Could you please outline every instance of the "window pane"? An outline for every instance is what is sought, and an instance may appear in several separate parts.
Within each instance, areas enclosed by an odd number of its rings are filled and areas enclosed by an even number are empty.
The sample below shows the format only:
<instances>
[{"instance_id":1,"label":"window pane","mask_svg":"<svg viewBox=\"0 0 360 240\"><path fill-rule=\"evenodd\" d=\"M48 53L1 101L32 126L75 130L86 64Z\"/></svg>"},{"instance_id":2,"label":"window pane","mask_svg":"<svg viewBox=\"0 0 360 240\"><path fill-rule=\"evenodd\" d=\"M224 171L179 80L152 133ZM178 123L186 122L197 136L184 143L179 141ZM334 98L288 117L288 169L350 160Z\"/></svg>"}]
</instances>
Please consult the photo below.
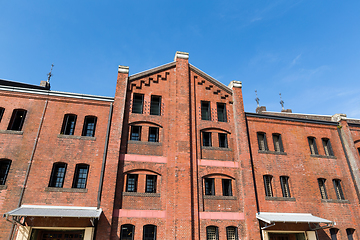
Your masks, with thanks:
<instances>
[{"instance_id":1,"label":"window pane","mask_svg":"<svg viewBox=\"0 0 360 240\"><path fill-rule=\"evenodd\" d=\"M329 139L322 139L324 150L326 156L334 156L330 141Z\"/></svg>"},{"instance_id":2,"label":"window pane","mask_svg":"<svg viewBox=\"0 0 360 240\"><path fill-rule=\"evenodd\" d=\"M150 225L145 225L143 229L143 240L155 240L156 238L156 226Z\"/></svg>"},{"instance_id":3,"label":"window pane","mask_svg":"<svg viewBox=\"0 0 360 240\"><path fill-rule=\"evenodd\" d=\"M288 181L288 177L286 176L281 176L280 179L282 189L283 197L289 198L291 197L289 187Z\"/></svg>"},{"instance_id":4,"label":"window pane","mask_svg":"<svg viewBox=\"0 0 360 240\"><path fill-rule=\"evenodd\" d=\"M74 135L74 132L76 121L77 116L73 114L66 114L64 117L63 125L62 127L61 134L68 135Z\"/></svg>"},{"instance_id":5,"label":"window pane","mask_svg":"<svg viewBox=\"0 0 360 240\"><path fill-rule=\"evenodd\" d=\"M75 174L72 188L82 188L82 189L86 188L86 184L87 180L89 166L87 165L81 164L83 165L78 164L77 166L76 164Z\"/></svg>"},{"instance_id":6,"label":"window pane","mask_svg":"<svg viewBox=\"0 0 360 240\"><path fill-rule=\"evenodd\" d=\"M217 103L217 107L218 121L221 122L225 122L227 121L226 110L226 104L222 103Z\"/></svg>"},{"instance_id":7,"label":"window pane","mask_svg":"<svg viewBox=\"0 0 360 240\"><path fill-rule=\"evenodd\" d=\"M231 179L222 179L223 195L224 196L232 196L232 190Z\"/></svg>"},{"instance_id":8,"label":"window pane","mask_svg":"<svg viewBox=\"0 0 360 240\"><path fill-rule=\"evenodd\" d=\"M128 225L128 224L126 225L122 225L121 228L121 240L133 240L134 232L134 226L132 225Z\"/></svg>"},{"instance_id":9,"label":"window pane","mask_svg":"<svg viewBox=\"0 0 360 240\"><path fill-rule=\"evenodd\" d=\"M201 104L201 114L202 120L211 120L210 109L210 102L206 102L202 101Z\"/></svg>"},{"instance_id":10,"label":"window pane","mask_svg":"<svg viewBox=\"0 0 360 240\"><path fill-rule=\"evenodd\" d=\"M149 127L149 132L148 141L151 142L159 142L159 137L158 139L159 132L159 128L157 127Z\"/></svg>"},{"instance_id":11,"label":"window pane","mask_svg":"<svg viewBox=\"0 0 360 240\"><path fill-rule=\"evenodd\" d=\"M282 142L281 135L279 134L273 134L274 150L277 152L284 152Z\"/></svg>"},{"instance_id":12,"label":"window pane","mask_svg":"<svg viewBox=\"0 0 360 240\"><path fill-rule=\"evenodd\" d=\"M333 182L335 190L337 197L337 199L341 200L345 200L341 185L341 181L337 179L334 179Z\"/></svg>"},{"instance_id":13,"label":"window pane","mask_svg":"<svg viewBox=\"0 0 360 240\"><path fill-rule=\"evenodd\" d=\"M214 179L212 178L206 178L204 179L205 187L205 195L215 195L214 183Z\"/></svg>"},{"instance_id":14,"label":"window pane","mask_svg":"<svg viewBox=\"0 0 360 240\"><path fill-rule=\"evenodd\" d=\"M203 132L203 146L212 146L211 135L211 133L209 132Z\"/></svg>"},{"instance_id":15,"label":"window pane","mask_svg":"<svg viewBox=\"0 0 360 240\"><path fill-rule=\"evenodd\" d=\"M83 136L88 136L93 137L95 133L95 130L97 118L93 116L86 116L84 122L83 130L82 135Z\"/></svg>"},{"instance_id":16,"label":"window pane","mask_svg":"<svg viewBox=\"0 0 360 240\"><path fill-rule=\"evenodd\" d=\"M156 182L157 176L155 175L146 175L146 193L156 193Z\"/></svg>"},{"instance_id":17,"label":"window pane","mask_svg":"<svg viewBox=\"0 0 360 240\"><path fill-rule=\"evenodd\" d=\"M0 122L1 122L3 115L3 114L5 110L5 109L1 107L0 110Z\"/></svg>"},{"instance_id":18,"label":"window pane","mask_svg":"<svg viewBox=\"0 0 360 240\"><path fill-rule=\"evenodd\" d=\"M311 154L313 155L317 155L318 153L317 147L316 144L315 138L311 137L308 137L308 140Z\"/></svg>"},{"instance_id":19,"label":"window pane","mask_svg":"<svg viewBox=\"0 0 360 240\"><path fill-rule=\"evenodd\" d=\"M141 94L134 94L133 97L133 102L132 113L137 113L142 114L143 112L143 95Z\"/></svg>"},{"instance_id":20,"label":"window pane","mask_svg":"<svg viewBox=\"0 0 360 240\"><path fill-rule=\"evenodd\" d=\"M271 197L273 196L272 189L272 183L271 185L272 176L268 175L265 175L264 178L265 193L267 197Z\"/></svg>"},{"instance_id":21,"label":"window pane","mask_svg":"<svg viewBox=\"0 0 360 240\"><path fill-rule=\"evenodd\" d=\"M131 126L131 131L130 140L135 141L140 141L141 139L141 126Z\"/></svg>"},{"instance_id":22,"label":"window pane","mask_svg":"<svg viewBox=\"0 0 360 240\"><path fill-rule=\"evenodd\" d=\"M319 180L318 178L319 190L320 188L321 198L323 199L327 199L327 195L326 191L325 182L326 180L321 178Z\"/></svg>"},{"instance_id":23,"label":"window pane","mask_svg":"<svg viewBox=\"0 0 360 240\"><path fill-rule=\"evenodd\" d=\"M159 96L151 96L150 113L150 115L160 115L161 113L161 97Z\"/></svg>"},{"instance_id":24,"label":"window pane","mask_svg":"<svg viewBox=\"0 0 360 240\"><path fill-rule=\"evenodd\" d=\"M63 185L66 169L66 164L64 163L54 163L51 177L49 187L59 187L59 188L63 187Z\"/></svg>"},{"instance_id":25,"label":"window pane","mask_svg":"<svg viewBox=\"0 0 360 240\"><path fill-rule=\"evenodd\" d=\"M1 160L0 163L0 185L4 185L5 184L9 169L10 169L11 161L9 160Z\"/></svg>"},{"instance_id":26,"label":"window pane","mask_svg":"<svg viewBox=\"0 0 360 240\"><path fill-rule=\"evenodd\" d=\"M21 131L25 118L27 111L22 109L15 109L12 114L12 115L8 128L8 130L19 131Z\"/></svg>"},{"instance_id":27,"label":"window pane","mask_svg":"<svg viewBox=\"0 0 360 240\"><path fill-rule=\"evenodd\" d=\"M228 227L226 228L227 240L237 240L237 228L235 227Z\"/></svg>"},{"instance_id":28,"label":"window pane","mask_svg":"<svg viewBox=\"0 0 360 240\"><path fill-rule=\"evenodd\" d=\"M217 227L213 226L210 226L206 228L207 236L207 240L218 240L218 234Z\"/></svg>"},{"instance_id":29,"label":"window pane","mask_svg":"<svg viewBox=\"0 0 360 240\"><path fill-rule=\"evenodd\" d=\"M257 133L258 141L259 150L262 151L267 151L268 149L266 140L266 136L265 133Z\"/></svg>"},{"instance_id":30,"label":"window pane","mask_svg":"<svg viewBox=\"0 0 360 240\"><path fill-rule=\"evenodd\" d=\"M137 183L138 175L136 174L127 174L127 179L126 192L137 192Z\"/></svg>"},{"instance_id":31,"label":"window pane","mask_svg":"<svg viewBox=\"0 0 360 240\"><path fill-rule=\"evenodd\" d=\"M331 240L337 240L337 235L338 229L332 228L330 230Z\"/></svg>"},{"instance_id":32,"label":"window pane","mask_svg":"<svg viewBox=\"0 0 360 240\"><path fill-rule=\"evenodd\" d=\"M347 234L348 240L353 240L354 238L353 239L353 234L355 230L353 229L348 228L347 230L346 228L346 232Z\"/></svg>"},{"instance_id":33,"label":"window pane","mask_svg":"<svg viewBox=\"0 0 360 240\"><path fill-rule=\"evenodd\" d=\"M219 134L219 147L222 148L228 148L227 135L228 134L220 133Z\"/></svg>"}]
</instances>

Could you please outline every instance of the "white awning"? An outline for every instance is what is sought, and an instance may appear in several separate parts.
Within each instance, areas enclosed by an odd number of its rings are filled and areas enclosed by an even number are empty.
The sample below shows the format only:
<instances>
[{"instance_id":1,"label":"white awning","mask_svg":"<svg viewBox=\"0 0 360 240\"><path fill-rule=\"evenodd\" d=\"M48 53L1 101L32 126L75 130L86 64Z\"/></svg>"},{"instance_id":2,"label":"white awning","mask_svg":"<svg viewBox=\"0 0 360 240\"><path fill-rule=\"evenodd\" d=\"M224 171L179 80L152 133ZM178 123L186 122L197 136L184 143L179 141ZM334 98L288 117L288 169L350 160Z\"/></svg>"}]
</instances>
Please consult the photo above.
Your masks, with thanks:
<instances>
[{"instance_id":1,"label":"white awning","mask_svg":"<svg viewBox=\"0 0 360 240\"><path fill-rule=\"evenodd\" d=\"M312 214L308 213L277 213L265 212L261 212L256 214L257 219L258 219L269 224L276 223L276 222L291 223L319 223L332 224L335 223L329 220L314 216Z\"/></svg>"},{"instance_id":2,"label":"white awning","mask_svg":"<svg viewBox=\"0 0 360 240\"><path fill-rule=\"evenodd\" d=\"M88 218L99 218L102 212L102 209L98 209L95 207L81 207L59 206L35 205L22 205L22 206L14 210L8 212L4 214L4 217L12 216L15 217L24 217L28 216L35 217L65 217Z\"/></svg>"}]
</instances>

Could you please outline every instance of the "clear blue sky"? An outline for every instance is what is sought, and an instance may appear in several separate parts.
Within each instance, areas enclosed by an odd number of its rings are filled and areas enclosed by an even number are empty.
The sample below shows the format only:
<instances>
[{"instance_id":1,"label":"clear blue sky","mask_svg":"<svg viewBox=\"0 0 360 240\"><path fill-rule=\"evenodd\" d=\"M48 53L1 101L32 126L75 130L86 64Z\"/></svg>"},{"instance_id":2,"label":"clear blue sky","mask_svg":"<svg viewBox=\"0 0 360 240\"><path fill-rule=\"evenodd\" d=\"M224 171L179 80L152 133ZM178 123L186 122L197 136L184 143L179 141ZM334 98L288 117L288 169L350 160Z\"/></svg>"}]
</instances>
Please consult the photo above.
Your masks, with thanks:
<instances>
[{"instance_id":1,"label":"clear blue sky","mask_svg":"<svg viewBox=\"0 0 360 240\"><path fill-rule=\"evenodd\" d=\"M239 80L243 82L243 88L245 111L254 112L256 107L255 88L262 104L270 111L281 111L279 93L281 91L286 108L291 108L293 112L330 115L337 113L344 113L353 118L360 118L360 0L343 1L327 0L291 0L203 1L171 0L162 1L80 0L21 0L0 0L0 78L34 84L46 79L52 63L55 65L51 82L52 90L108 96L114 96L118 64L130 66L130 74L146 70L172 61L176 51L190 52L190 63L194 65L226 85L232 80Z\"/></svg>"}]
</instances>

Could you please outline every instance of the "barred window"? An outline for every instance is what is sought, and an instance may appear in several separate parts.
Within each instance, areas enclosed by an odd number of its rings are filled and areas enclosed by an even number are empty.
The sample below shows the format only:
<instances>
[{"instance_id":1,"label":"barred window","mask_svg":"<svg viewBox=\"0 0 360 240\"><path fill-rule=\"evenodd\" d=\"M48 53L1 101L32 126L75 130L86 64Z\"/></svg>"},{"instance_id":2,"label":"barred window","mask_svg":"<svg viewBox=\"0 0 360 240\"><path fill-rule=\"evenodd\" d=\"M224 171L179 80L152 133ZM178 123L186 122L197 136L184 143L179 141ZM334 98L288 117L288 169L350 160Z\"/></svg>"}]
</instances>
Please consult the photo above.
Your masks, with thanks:
<instances>
[{"instance_id":1,"label":"barred window","mask_svg":"<svg viewBox=\"0 0 360 240\"><path fill-rule=\"evenodd\" d=\"M341 200L345 200L345 199L341 185L341 180L337 179L333 179L334 188L336 193L337 199Z\"/></svg>"},{"instance_id":2,"label":"barred window","mask_svg":"<svg viewBox=\"0 0 360 240\"><path fill-rule=\"evenodd\" d=\"M218 227L214 226L209 226L206 228L207 240L219 240L218 231Z\"/></svg>"},{"instance_id":3,"label":"barred window","mask_svg":"<svg viewBox=\"0 0 360 240\"><path fill-rule=\"evenodd\" d=\"M84 120L83 130L82 132L82 136L85 136L94 137L95 133L96 124L97 120L97 117L93 116L86 116Z\"/></svg>"},{"instance_id":4,"label":"barred window","mask_svg":"<svg viewBox=\"0 0 360 240\"><path fill-rule=\"evenodd\" d=\"M127 174L126 191L127 192L137 192L137 186L138 174Z\"/></svg>"},{"instance_id":5,"label":"barred window","mask_svg":"<svg viewBox=\"0 0 360 240\"><path fill-rule=\"evenodd\" d=\"M281 185L283 196L283 197L288 198L292 197L291 196L290 194L289 183L289 177L287 176L281 176L280 179Z\"/></svg>"},{"instance_id":6,"label":"barred window","mask_svg":"<svg viewBox=\"0 0 360 240\"><path fill-rule=\"evenodd\" d=\"M273 137L274 148L275 152L284 152L282 141L281 134L274 134L272 135Z\"/></svg>"},{"instance_id":7,"label":"barred window","mask_svg":"<svg viewBox=\"0 0 360 240\"><path fill-rule=\"evenodd\" d=\"M149 193L156 193L156 184L157 176L155 175L146 175L146 188L145 186L146 191L144 192Z\"/></svg>"},{"instance_id":8,"label":"barred window","mask_svg":"<svg viewBox=\"0 0 360 240\"><path fill-rule=\"evenodd\" d=\"M314 155L318 155L318 151L315 138L313 137L308 137L308 141L311 154Z\"/></svg>"},{"instance_id":9,"label":"barred window","mask_svg":"<svg viewBox=\"0 0 360 240\"><path fill-rule=\"evenodd\" d=\"M322 141L324 149L325 155L328 156L334 156L334 155L331 145L330 140L326 138L323 138Z\"/></svg>"},{"instance_id":10,"label":"barred window","mask_svg":"<svg viewBox=\"0 0 360 240\"><path fill-rule=\"evenodd\" d=\"M265 191L265 195L268 197L273 197L272 184L272 176L270 175L264 175L263 177L264 181Z\"/></svg>"},{"instance_id":11,"label":"barred window","mask_svg":"<svg viewBox=\"0 0 360 240\"><path fill-rule=\"evenodd\" d=\"M260 151L268 151L268 148L266 138L266 134L262 132L258 132L257 134L258 140L258 146Z\"/></svg>"},{"instance_id":12,"label":"barred window","mask_svg":"<svg viewBox=\"0 0 360 240\"><path fill-rule=\"evenodd\" d=\"M63 186L66 170L67 164L65 163L54 163L49 184L49 187L53 187L62 188Z\"/></svg>"},{"instance_id":13,"label":"barred window","mask_svg":"<svg viewBox=\"0 0 360 240\"><path fill-rule=\"evenodd\" d=\"M230 226L231 227L226 227L226 230L227 240L238 240L237 229L238 228L234 227Z\"/></svg>"},{"instance_id":14,"label":"barred window","mask_svg":"<svg viewBox=\"0 0 360 240\"><path fill-rule=\"evenodd\" d=\"M326 179L322 178L319 178L318 181L319 188L320 190L321 198L324 199L328 199L328 196L327 195L325 183Z\"/></svg>"},{"instance_id":15,"label":"barred window","mask_svg":"<svg viewBox=\"0 0 360 240\"><path fill-rule=\"evenodd\" d=\"M85 189L86 187L88 173L89 167L89 165L85 164L77 164L75 170L74 178L72 188L80 188Z\"/></svg>"}]
</instances>

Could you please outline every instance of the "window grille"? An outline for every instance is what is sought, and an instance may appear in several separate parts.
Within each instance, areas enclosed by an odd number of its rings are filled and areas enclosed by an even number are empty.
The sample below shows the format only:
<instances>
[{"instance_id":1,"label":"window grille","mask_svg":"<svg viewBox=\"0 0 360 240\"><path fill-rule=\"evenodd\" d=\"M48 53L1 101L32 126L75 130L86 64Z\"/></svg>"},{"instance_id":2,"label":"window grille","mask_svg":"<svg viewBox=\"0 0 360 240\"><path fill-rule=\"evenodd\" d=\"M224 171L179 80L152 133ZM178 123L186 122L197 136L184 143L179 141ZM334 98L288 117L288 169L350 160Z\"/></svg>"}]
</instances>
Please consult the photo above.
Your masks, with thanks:
<instances>
[{"instance_id":1,"label":"window grille","mask_svg":"<svg viewBox=\"0 0 360 240\"><path fill-rule=\"evenodd\" d=\"M324 149L325 155L328 156L334 156L333 150L332 149L331 144L329 139L323 138L322 141Z\"/></svg>"},{"instance_id":2,"label":"window grille","mask_svg":"<svg viewBox=\"0 0 360 240\"><path fill-rule=\"evenodd\" d=\"M313 137L308 137L308 140L311 154L314 155L318 155L318 150L316 144L315 138Z\"/></svg>"},{"instance_id":3,"label":"window grille","mask_svg":"<svg viewBox=\"0 0 360 240\"><path fill-rule=\"evenodd\" d=\"M49 184L49 187L53 187L62 188L63 186L66 170L67 164L65 163L54 163L53 166L52 172Z\"/></svg>"},{"instance_id":4,"label":"window grille","mask_svg":"<svg viewBox=\"0 0 360 240\"><path fill-rule=\"evenodd\" d=\"M126 188L126 192L137 192L137 185L138 175L136 174L127 174L127 181Z\"/></svg>"},{"instance_id":5,"label":"window grille","mask_svg":"<svg viewBox=\"0 0 360 240\"><path fill-rule=\"evenodd\" d=\"M146 191L144 192L149 193L156 193L156 184L157 176L155 175L146 175L146 189L145 187Z\"/></svg>"},{"instance_id":6,"label":"window grille","mask_svg":"<svg viewBox=\"0 0 360 240\"><path fill-rule=\"evenodd\" d=\"M11 160L2 159L4 160L0 160L0 185L5 185L6 180L8 175L11 163Z\"/></svg>"},{"instance_id":7,"label":"window grille","mask_svg":"<svg viewBox=\"0 0 360 240\"><path fill-rule=\"evenodd\" d=\"M232 196L232 188L231 179L222 179L223 195L224 196Z\"/></svg>"},{"instance_id":8,"label":"window grille","mask_svg":"<svg viewBox=\"0 0 360 240\"><path fill-rule=\"evenodd\" d=\"M211 120L211 119L210 102L202 101L201 104L201 119L204 120Z\"/></svg>"},{"instance_id":9,"label":"window grille","mask_svg":"<svg viewBox=\"0 0 360 240\"><path fill-rule=\"evenodd\" d=\"M288 181L289 177L285 176L281 176L280 179L282 189L283 197L288 198L290 198L291 197L289 187L289 183Z\"/></svg>"},{"instance_id":10,"label":"window grille","mask_svg":"<svg viewBox=\"0 0 360 240\"><path fill-rule=\"evenodd\" d=\"M133 240L134 237L134 233L135 229L134 225L126 224L127 225L122 225L121 228L120 240Z\"/></svg>"},{"instance_id":11,"label":"window grille","mask_svg":"<svg viewBox=\"0 0 360 240\"><path fill-rule=\"evenodd\" d=\"M217 109L218 121L221 122L227 122L226 108L226 104L224 103L217 103Z\"/></svg>"},{"instance_id":12,"label":"window grille","mask_svg":"<svg viewBox=\"0 0 360 240\"><path fill-rule=\"evenodd\" d=\"M155 240L156 238L156 226L152 225L145 225L143 228L143 240Z\"/></svg>"},{"instance_id":13,"label":"window grille","mask_svg":"<svg viewBox=\"0 0 360 240\"><path fill-rule=\"evenodd\" d=\"M219 147L222 148L228 148L227 134L221 133L218 134L219 142Z\"/></svg>"},{"instance_id":14,"label":"window grille","mask_svg":"<svg viewBox=\"0 0 360 240\"><path fill-rule=\"evenodd\" d=\"M268 151L268 148L266 138L266 134L264 133L258 132L257 134L258 140L258 144L260 152L261 151Z\"/></svg>"},{"instance_id":15,"label":"window grille","mask_svg":"<svg viewBox=\"0 0 360 240\"><path fill-rule=\"evenodd\" d=\"M270 175L264 175L263 177L264 181L265 191L265 195L268 197L273 197L272 186L272 182L271 184L272 178L272 176Z\"/></svg>"},{"instance_id":16,"label":"window grille","mask_svg":"<svg viewBox=\"0 0 360 240\"><path fill-rule=\"evenodd\" d=\"M73 114L65 114L61 131L61 134L68 135L74 135L74 131L76 123L76 120L77 116Z\"/></svg>"},{"instance_id":17,"label":"window grille","mask_svg":"<svg viewBox=\"0 0 360 240\"><path fill-rule=\"evenodd\" d=\"M205 187L205 195L215 195L215 189L214 182L214 178L206 178L204 179Z\"/></svg>"},{"instance_id":18,"label":"window grille","mask_svg":"<svg viewBox=\"0 0 360 240\"><path fill-rule=\"evenodd\" d=\"M78 188L85 189L86 187L88 173L89 167L89 165L83 164L77 164L75 169L75 173L73 183L72 188Z\"/></svg>"},{"instance_id":19,"label":"window grille","mask_svg":"<svg viewBox=\"0 0 360 240\"><path fill-rule=\"evenodd\" d=\"M4 108L0 107L0 122L1 122L3 115L3 114L5 110Z\"/></svg>"},{"instance_id":20,"label":"window grille","mask_svg":"<svg viewBox=\"0 0 360 240\"><path fill-rule=\"evenodd\" d=\"M214 226L209 226L206 228L207 240L219 240L218 233L218 227Z\"/></svg>"},{"instance_id":21,"label":"window grille","mask_svg":"<svg viewBox=\"0 0 360 240\"><path fill-rule=\"evenodd\" d=\"M328 199L328 196L327 195L325 183L326 179L320 178L318 180L319 189L320 189L321 198L324 199Z\"/></svg>"},{"instance_id":22,"label":"window grille","mask_svg":"<svg viewBox=\"0 0 360 240\"><path fill-rule=\"evenodd\" d=\"M141 126L131 126L131 129L130 140L135 141L140 141L141 139Z\"/></svg>"},{"instance_id":23,"label":"window grille","mask_svg":"<svg viewBox=\"0 0 360 240\"><path fill-rule=\"evenodd\" d=\"M150 115L161 115L161 97L159 96L151 96L150 113Z\"/></svg>"},{"instance_id":24,"label":"window grille","mask_svg":"<svg viewBox=\"0 0 360 240\"><path fill-rule=\"evenodd\" d=\"M281 135L279 134L273 134L273 136L274 148L275 152L284 152L282 141Z\"/></svg>"},{"instance_id":25,"label":"window grille","mask_svg":"<svg viewBox=\"0 0 360 240\"><path fill-rule=\"evenodd\" d=\"M133 96L133 100L132 113L136 113L141 114L143 113L143 96L145 95L141 94L135 94L134 92Z\"/></svg>"},{"instance_id":26,"label":"window grille","mask_svg":"<svg viewBox=\"0 0 360 240\"><path fill-rule=\"evenodd\" d=\"M209 132L203 132L203 146L206 146L211 147L212 145L211 137L211 133Z\"/></svg>"},{"instance_id":27,"label":"window grille","mask_svg":"<svg viewBox=\"0 0 360 240\"><path fill-rule=\"evenodd\" d=\"M7 130L20 131L22 130L23 124L24 123L27 111L23 109L17 109L13 110L12 116L9 123L8 128Z\"/></svg>"},{"instance_id":28,"label":"window grille","mask_svg":"<svg viewBox=\"0 0 360 240\"><path fill-rule=\"evenodd\" d=\"M149 131L148 140L150 142L159 142L159 128L157 127L149 127Z\"/></svg>"},{"instance_id":29,"label":"window grille","mask_svg":"<svg viewBox=\"0 0 360 240\"><path fill-rule=\"evenodd\" d=\"M333 179L334 188L336 193L337 199L341 200L345 200L344 194L343 193L341 185L341 180L337 179Z\"/></svg>"},{"instance_id":30,"label":"window grille","mask_svg":"<svg viewBox=\"0 0 360 240\"><path fill-rule=\"evenodd\" d=\"M97 120L97 117L93 116L86 116L84 120L83 130L82 132L82 136L85 136L94 137L95 133L96 124Z\"/></svg>"},{"instance_id":31,"label":"window grille","mask_svg":"<svg viewBox=\"0 0 360 240\"><path fill-rule=\"evenodd\" d=\"M238 240L237 233L237 228L235 227L227 227L226 230L227 240Z\"/></svg>"}]
</instances>

